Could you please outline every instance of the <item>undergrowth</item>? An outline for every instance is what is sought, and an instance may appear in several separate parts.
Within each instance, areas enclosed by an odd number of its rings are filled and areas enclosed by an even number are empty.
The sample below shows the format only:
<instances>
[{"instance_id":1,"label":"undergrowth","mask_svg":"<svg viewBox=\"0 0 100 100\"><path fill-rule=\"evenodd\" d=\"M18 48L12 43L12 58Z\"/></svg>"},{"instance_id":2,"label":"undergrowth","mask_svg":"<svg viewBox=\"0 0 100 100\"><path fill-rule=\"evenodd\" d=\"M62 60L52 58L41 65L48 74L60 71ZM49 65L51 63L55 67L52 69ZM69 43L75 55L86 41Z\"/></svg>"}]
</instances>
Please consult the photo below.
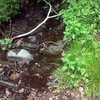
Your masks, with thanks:
<instances>
[{"instance_id":1,"label":"undergrowth","mask_svg":"<svg viewBox=\"0 0 100 100\"><path fill-rule=\"evenodd\" d=\"M85 55L87 63L86 62L87 66L87 71L89 75L88 90L87 91L89 95L94 95L92 94L100 93L100 43L97 44L96 42L93 46L95 47L93 47L91 46L86 55Z\"/></svg>"},{"instance_id":2,"label":"undergrowth","mask_svg":"<svg viewBox=\"0 0 100 100\"><path fill-rule=\"evenodd\" d=\"M6 51L12 47L12 41L14 41L10 38L2 38L4 39L0 39L0 51Z\"/></svg>"},{"instance_id":3,"label":"undergrowth","mask_svg":"<svg viewBox=\"0 0 100 100\"><path fill-rule=\"evenodd\" d=\"M90 34L91 32L91 34L95 34L100 32L100 0L65 0L69 2L69 6L62 10L61 13L63 17L63 21L65 25L64 38L65 39L71 38L75 39L74 38L86 36Z\"/></svg>"},{"instance_id":4,"label":"undergrowth","mask_svg":"<svg viewBox=\"0 0 100 100\"><path fill-rule=\"evenodd\" d=\"M65 23L64 40L69 40L70 38L73 42L69 47L69 48L63 57L62 56L63 65L56 70L53 74L55 78L56 82L56 86L57 90L61 90L67 88L72 88L80 85L86 83L88 90L87 90L89 94L93 94L95 92L99 92L100 90L98 87L100 84L100 77L99 79L100 73L100 49L99 42L97 43L94 38L94 36L100 33L100 7L99 9L100 4L100 0L64 0L64 2L66 2L70 5L64 9L60 12L62 14L64 25Z\"/></svg>"},{"instance_id":5,"label":"undergrowth","mask_svg":"<svg viewBox=\"0 0 100 100\"><path fill-rule=\"evenodd\" d=\"M63 65L58 68L57 69L53 74L53 75L55 78L55 80L53 81L57 82L53 85L58 89L56 90L60 90L68 88L72 88L80 85L86 83L87 87L87 91L91 96L91 94L100 92L100 87L99 89L100 81L100 43L95 41L94 40L94 36L100 33L100 0L61 0L66 3L67 7L66 7L59 12L62 14L63 21L65 25L64 38L64 40L69 40L69 39L73 41L68 48L68 52L66 52L64 56L60 59L63 61ZM11 17L11 16L17 15L20 8L19 5L19 0L0 0L0 23L8 21ZM6 38L1 40L0 41L0 45L4 46L7 45L7 47L13 41L7 38ZM43 1L44 0L38 0L35 2L39 3ZM54 0L46 0L51 3Z\"/></svg>"},{"instance_id":6,"label":"undergrowth","mask_svg":"<svg viewBox=\"0 0 100 100\"><path fill-rule=\"evenodd\" d=\"M12 16L16 16L14 15L18 14L20 7L20 5L19 0L0 0L0 23L3 22L7 22L11 17Z\"/></svg>"},{"instance_id":7,"label":"undergrowth","mask_svg":"<svg viewBox=\"0 0 100 100\"><path fill-rule=\"evenodd\" d=\"M75 40L73 44L71 44L71 46L69 48L68 52L66 52L66 53L62 58L62 60L64 64L65 65L61 66L58 68L56 70L53 74L56 79L56 85L57 91L68 88L71 88L79 86L81 84L83 87L86 83L88 87L87 93L92 94L92 93L100 91L100 88L97 87L100 85L100 72L99 74L100 70L100 43L96 43L95 41L93 42L88 41L86 42L82 42L82 40Z\"/></svg>"}]
</instances>

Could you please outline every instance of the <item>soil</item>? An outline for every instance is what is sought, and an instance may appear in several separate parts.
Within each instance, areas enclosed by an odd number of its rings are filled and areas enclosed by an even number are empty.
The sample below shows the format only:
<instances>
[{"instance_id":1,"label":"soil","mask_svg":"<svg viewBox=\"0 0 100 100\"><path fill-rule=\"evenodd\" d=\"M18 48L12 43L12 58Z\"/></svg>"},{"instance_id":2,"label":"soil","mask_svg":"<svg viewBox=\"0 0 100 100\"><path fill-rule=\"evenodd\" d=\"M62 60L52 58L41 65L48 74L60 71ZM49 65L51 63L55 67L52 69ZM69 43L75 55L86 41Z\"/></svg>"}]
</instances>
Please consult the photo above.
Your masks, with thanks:
<instances>
[{"instance_id":1,"label":"soil","mask_svg":"<svg viewBox=\"0 0 100 100\"><path fill-rule=\"evenodd\" d=\"M35 60L28 63L18 62L12 62L8 61L6 56L6 52L1 51L0 54L0 100L87 100L87 99L84 93L79 88L71 90L69 89L64 90L59 93L59 94L54 92L52 89L50 89L48 84L51 80L50 76L52 71L55 70L55 65L51 64L54 63L60 64L63 63L56 58L59 58L61 56L54 56L39 54L38 51L31 49L33 50L29 50L33 53ZM41 22L45 19L47 12L48 11L44 9L46 8L41 7L38 5L31 5L24 9L21 10L19 15L14 18L8 23L3 24L1 27L1 29L6 37L11 37L15 36L19 34L25 33L29 31L35 27ZM61 19L57 20L58 19L51 19L49 20L37 30L30 35L34 35L36 38L36 43L42 43L46 41L51 41L55 42L63 39L63 34L64 26ZM20 40L22 39L22 43L23 42L27 43L28 39L28 37L24 37L19 39L18 39L13 43L15 44ZM1 38L4 38L2 34Z\"/></svg>"}]
</instances>

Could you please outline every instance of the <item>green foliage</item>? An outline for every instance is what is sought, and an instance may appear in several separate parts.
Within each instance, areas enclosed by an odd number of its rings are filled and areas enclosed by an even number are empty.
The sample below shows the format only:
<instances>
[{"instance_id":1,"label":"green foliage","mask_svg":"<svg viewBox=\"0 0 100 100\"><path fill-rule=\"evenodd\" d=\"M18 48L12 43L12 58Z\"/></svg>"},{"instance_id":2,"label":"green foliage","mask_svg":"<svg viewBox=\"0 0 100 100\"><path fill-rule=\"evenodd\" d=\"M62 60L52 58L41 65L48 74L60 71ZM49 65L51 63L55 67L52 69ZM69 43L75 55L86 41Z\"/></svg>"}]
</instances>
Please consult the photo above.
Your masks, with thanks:
<instances>
[{"instance_id":1,"label":"green foliage","mask_svg":"<svg viewBox=\"0 0 100 100\"><path fill-rule=\"evenodd\" d=\"M63 76L62 77L65 77L60 81L62 82L61 85L63 88L69 87L71 88L75 86L78 86L81 81L86 80L88 76L86 68L86 60L85 62L86 58L85 60L84 55L86 52L85 53L86 48L83 47L86 45L84 41L82 40L76 40L69 48L69 52L66 53L62 58L62 60L64 64L59 70L60 70L60 74ZM90 43L90 41L86 41L88 42L89 45ZM60 78L61 76L59 77Z\"/></svg>"},{"instance_id":2,"label":"green foliage","mask_svg":"<svg viewBox=\"0 0 100 100\"><path fill-rule=\"evenodd\" d=\"M11 48L12 44L11 46L12 40L11 38L3 38L5 39L0 39L0 47L2 51L3 49L3 51L8 49Z\"/></svg>"},{"instance_id":3,"label":"green foliage","mask_svg":"<svg viewBox=\"0 0 100 100\"><path fill-rule=\"evenodd\" d=\"M13 39L7 38L3 38L5 39L0 39L0 45L6 45L11 44L12 40Z\"/></svg>"},{"instance_id":4,"label":"green foliage","mask_svg":"<svg viewBox=\"0 0 100 100\"><path fill-rule=\"evenodd\" d=\"M14 15L18 14L19 8L20 10L19 4L19 0L0 0L0 22L4 22L8 21L11 17L12 16L16 16Z\"/></svg>"},{"instance_id":5,"label":"green foliage","mask_svg":"<svg viewBox=\"0 0 100 100\"><path fill-rule=\"evenodd\" d=\"M89 91L87 91L89 95L93 95L94 93L97 94L95 93L100 93L100 43L97 44L96 42L94 45L94 47L91 47L89 52L85 55L87 63L86 62L87 66L87 71L89 75L88 90Z\"/></svg>"},{"instance_id":6,"label":"green foliage","mask_svg":"<svg viewBox=\"0 0 100 100\"><path fill-rule=\"evenodd\" d=\"M68 52L62 57L63 65L54 72L56 73L53 74L56 79L56 85L57 89L64 89L68 87L71 88L79 85L80 84L84 83L84 82L88 84L88 93L92 94L92 93L100 91L100 88L98 88L100 84L100 46L99 46L100 44L95 42L93 36L100 33L100 0L63 0L63 2L68 2L66 3L70 5L64 9L59 13L61 13L63 17L63 21L65 25L64 37L65 41L67 39L72 39L73 41L73 42L70 46Z\"/></svg>"},{"instance_id":7,"label":"green foliage","mask_svg":"<svg viewBox=\"0 0 100 100\"><path fill-rule=\"evenodd\" d=\"M83 45L80 41L76 41L74 46L71 47L69 51L62 59L63 63L64 61L64 65L61 69L62 74L63 73L67 72L65 73L68 73L67 78L68 78L66 83L67 83L68 86L71 87L79 85L79 81L80 82L83 80L81 79L86 79L88 76L86 71L85 60L83 56L84 56L85 49L81 48L83 47Z\"/></svg>"},{"instance_id":8,"label":"green foliage","mask_svg":"<svg viewBox=\"0 0 100 100\"><path fill-rule=\"evenodd\" d=\"M97 87L100 85L100 76L99 78L100 74L100 43L93 42L89 41L90 40L85 41L81 39L82 40L75 40L73 44L69 47L69 51L62 57L62 62L63 60L64 65L56 70L54 74L53 74L56 79L59 82L56 82L56 86L57 90L62 89L75 87L80 85L81 84L85 83L84 82L88 84L88 93L90 94L94 92L100 91L100 88Z\"/></svg>"},{"instance_id":9,"label":"green foliage","mask_svg":"<svg viewBox=\"0 0 100 100\"><path fill-rule=\"evenodd\" d=\"M98 33L100 32L100 0L67 0L69 3L68 9L63 9L61 12L61 13L63 17L63 21L65 25L65 29L64 36L65 40L67 38L75 38L85 36L91 33L93 34Z\"/></svg>"}]
</instances>

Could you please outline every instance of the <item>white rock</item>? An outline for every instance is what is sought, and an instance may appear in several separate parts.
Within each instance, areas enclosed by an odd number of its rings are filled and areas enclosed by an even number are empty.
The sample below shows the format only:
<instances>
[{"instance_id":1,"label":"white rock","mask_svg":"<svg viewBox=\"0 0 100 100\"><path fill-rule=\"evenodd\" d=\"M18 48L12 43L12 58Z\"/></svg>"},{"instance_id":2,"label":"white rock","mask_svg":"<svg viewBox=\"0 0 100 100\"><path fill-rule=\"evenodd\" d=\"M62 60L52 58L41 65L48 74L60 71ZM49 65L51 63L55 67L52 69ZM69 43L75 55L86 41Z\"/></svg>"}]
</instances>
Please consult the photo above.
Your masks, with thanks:
<instances>
[{"instance_id":1,"label":"white rock","mask_svg":"<svg viewBox=\"0 0 100 100\"><path fill-rule=\"evenodd\" d=\"M79 91L82 92L84 91L83 87L79 87Z\"/></svg>"},{"instance_id":2,"label":"white rock","mask_svg":"<svg viewBox=\"0 0 100 100\"><path fill-rule=\"evenodd\" d=\"M18 52L15 51L17 50L11 50L7 53L7 57L9 61L14 61L27 60L33 60L33 56L29 53L30 52L24 49L22 49Z\"/></svg>"}]
</instances>

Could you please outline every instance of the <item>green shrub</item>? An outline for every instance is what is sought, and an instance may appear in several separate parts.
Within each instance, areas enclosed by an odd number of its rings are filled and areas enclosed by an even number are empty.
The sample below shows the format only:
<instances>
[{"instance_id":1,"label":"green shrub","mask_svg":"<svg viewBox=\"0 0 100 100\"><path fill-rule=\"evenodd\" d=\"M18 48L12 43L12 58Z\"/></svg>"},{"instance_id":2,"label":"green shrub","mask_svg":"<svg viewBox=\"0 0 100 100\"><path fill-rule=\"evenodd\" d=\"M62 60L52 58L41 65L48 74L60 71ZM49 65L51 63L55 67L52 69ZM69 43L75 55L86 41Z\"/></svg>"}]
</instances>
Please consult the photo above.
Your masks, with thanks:
<instances>
[{"instance_id":1,"label":"green shrub","mask_svg":"<svg viewBox=\"0 0 100 100\"><path fill-rule=\"evenodd\" d=\"M12 41L14 41L10 38L3 38L5 39L0 39L0 50L2 51L6 51L11 48L12 48Z\"/></svg>"},{"instance_id":2,"label":"green shrub","mask_svg":"<svg viewBox=\"0 0 100 100\"><path fill-rule=\"evenodd\" d=\"M56 77L58 76L59 78L59 80L60 80L62 81L57 83L59 84L60 83L60 88L64 87L62 88L67 88L67 87L71 88L79 85L79 83L88 78L88 75L86 69L86 60L85 62L86 58L85 60L84 55L86 53L85 51L87 47L83 47L86 46L85 42L81 40L76 40L69 48L68 52L62 57L62 60L64 64L63 66L59 68L60 72L59 72L61 76L59 77L59 75L56 76ZM92 44L89 42L91 41L86 41L88 42L88 45ZM63 79L60 79L61 78Z\"/></svg>"},{"instance_id":3,"label":"green shrub","mask_svg":"<svg viewBox=\"0 0 100 100\"><path fill-rule=\"evenodd\" d=\"M71 38L75 38L85 36L91 33L93 34L98 33L100 32L100 0L66 0L69 2L69 6L62 10L61 13L63 17L63 21L65 25L64 38L64 39L68 38L66 39Z\"/></svg>"},{"instance_id":4,"label":"green shrub","mask_svg":"<svg viewBox=\"0 0 100 100\"><path fill-rule=\"evenodd\" d=\"M85 41L81 39L82 40L75 40L73 44L69 47L69 51L62 57L62 62L63 60L64 65L57 69L53 74L55 78L58 82L57 81L56 86L57 90L62 89L75 87L81 85L79 84L87 83L88 85L88 91L90 94L97 91L100 91L100 88L97 87L100 85L100 76L99 78L100 74L100 43L97 43L92 41L92 42L89 40Z\"/></svg>"},{"instance_id":5,"label":"green shrub","mask_svg":"<svg viewBox=\"0 0 100 100\"><path fill-rule=\"evenodd\" d=\"M86 62L87 66L87 71L89 75L88 90L87 91L89 95L94 95L92 94L100 93L100 43L97 44L96 42L94 45L94 47L91 47L89 53L88 51L87 55L85 55L87 63Z\"/></svg>"},{"instance_id":6,"label":"green shrub","mask_svg":"<svg viewBox=\"0 0 100 100\"><path fill-rule=\"evenodd\" d=\"M11 17L11 16L15 16L17 13L18 15L19 7L20 9L19 4L19 0L0 0L0 22L4 22L8 21Z\"/></svg>"},{"instance_id":7,"label":"green shrub","mask_svg":"<svg viewBox=\"0 0 100 100\"><path fill-rule=\"evenodd\" d=\"M78 86L83 83L88 83L88 92L90 92L90 94L96 91L100 91L100 88L97 87L100 85L100 77L99 79L100 73L99 75L100 69L100 47L98 42L97 44L94 40L94 35L99 34L100 30L100 0L64 0L62 1L67 2L68 6L60 12L62 14L64 25L65 23L64 39L72 39L73 41L73 42L70 46L68 52L62 57L63 65L59 68L52 74L54 75L56 82L56 86L54 86L58 89L72 88L73 87Z\"/></svg>"}]
</instances>

